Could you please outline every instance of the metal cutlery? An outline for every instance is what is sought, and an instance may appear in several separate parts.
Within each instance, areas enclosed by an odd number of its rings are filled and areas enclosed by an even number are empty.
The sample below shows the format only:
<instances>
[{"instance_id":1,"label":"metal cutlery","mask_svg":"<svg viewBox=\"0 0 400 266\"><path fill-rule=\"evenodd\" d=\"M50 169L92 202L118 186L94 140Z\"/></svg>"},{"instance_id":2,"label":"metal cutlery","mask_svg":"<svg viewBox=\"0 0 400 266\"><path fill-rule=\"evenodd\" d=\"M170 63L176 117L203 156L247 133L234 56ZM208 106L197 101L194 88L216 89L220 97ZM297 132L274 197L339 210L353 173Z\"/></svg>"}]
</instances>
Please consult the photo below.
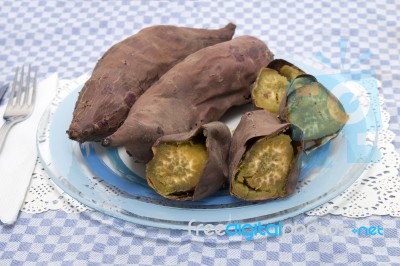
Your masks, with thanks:
<instances>
[{"instance_id":1,"label":"metal cutlery","mask_svg":"<svg viewBox=\"0 0 400 266\"><path fill-rule=\"evenodd\" d=\"M20 74L19 73L19 68L16 69L16 71L11 89L10 96L3 117L3 118L6 121L0 129L0 153L1 151L7 135L11 127L20 122L28 118L32 114L34 107L36 92L36 71L34 71L33 82L31 80L31 67L32 66L28 65L28 70L26 76L24 70L25 66L22 66Z\"/></svg>"},{"instance_id":2,"label":"metal cutlery","mask_svg":"<svg viewBox=\"0 0 400 266\"><path fill-rule=\"evenodd\" d=\"M7 90L9 86L9 84L6 84L1 87L0 88L0 103L3 97L4 97L5 93Z\"/></svg>"}]
</instances>

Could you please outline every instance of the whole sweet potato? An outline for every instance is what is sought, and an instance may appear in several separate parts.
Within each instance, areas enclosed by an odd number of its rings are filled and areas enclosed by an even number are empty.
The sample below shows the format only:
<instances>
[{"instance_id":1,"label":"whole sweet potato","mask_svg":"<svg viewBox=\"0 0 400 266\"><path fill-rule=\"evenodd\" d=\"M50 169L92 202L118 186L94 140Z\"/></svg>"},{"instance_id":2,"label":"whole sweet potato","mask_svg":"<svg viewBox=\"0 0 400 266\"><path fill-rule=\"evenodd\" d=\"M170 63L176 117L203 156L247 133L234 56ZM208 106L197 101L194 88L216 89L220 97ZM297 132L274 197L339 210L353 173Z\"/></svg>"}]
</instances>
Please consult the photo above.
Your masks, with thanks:
<instances>
[{"instance_id":1,"label":"whole sweet potato","mask_svg":"<svg viewBox=\"0 0 400 266\"><path fill-rule=\"evenodd\" d=\"M111 136L103 140L103 145L124 146L129 154L138 162L148 162L153 156L151 148L160 136L189 131L205 123L218 120L230 107L247 103L251 100L250 93L250 86L255 80L260 69L271 61L273 56L265 44L256 38L249 36L242 36L229 41L205 48L189 56L161 77L161 79L142 95L131 109L129 114L123 125Z\"/></svg>"},{"instance_id":2,"label":"whole sweet potato","mask_svg":"<svg viewBox=\"0 0 400 266\"><path fill-rule=\"evenodd\" d=\"M143 29L136 34L111 47L96 64L91 77L85 84L76 103L72 121L67 132L70 138L79 142L99 140L114 133L125 119L131 107L142 93L146 91L149 87L174 65L189 55L205 47L232 39L236 25L228 24L224 28L216 30L196 29L171 26L155 26Z\"/></svg>"}]
</instances>

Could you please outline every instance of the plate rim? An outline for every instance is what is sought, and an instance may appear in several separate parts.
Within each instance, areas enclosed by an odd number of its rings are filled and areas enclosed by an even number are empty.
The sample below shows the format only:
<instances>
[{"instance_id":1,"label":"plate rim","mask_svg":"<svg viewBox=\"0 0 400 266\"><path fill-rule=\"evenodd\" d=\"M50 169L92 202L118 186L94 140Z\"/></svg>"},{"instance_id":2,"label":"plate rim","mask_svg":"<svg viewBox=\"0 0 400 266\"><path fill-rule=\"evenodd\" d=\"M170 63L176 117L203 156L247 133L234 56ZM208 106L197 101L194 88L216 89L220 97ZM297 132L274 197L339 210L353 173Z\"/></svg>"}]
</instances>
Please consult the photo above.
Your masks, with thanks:
<instances>
[{"instance_id":1,"label":"plate rim","mask_svg":"<svg viewBox=\"0 0 400 266\"><path fill-rule=\"evenodd\" d=\"M39 140L43 133L41 128L38 125L37 136L37 147L39 157L48 175L57 186L61 187L63 191L75 199L84 204L105 214L138 224L145 226L151 226L160 228L188 230L187 221L174 221L158 219L151 220L152 218L142 216L132 213L127 214L121 213L116 213L107 209L96 206L90 200L78 195L72 190L65 189L65 183L62 182L62 179L57 178L51 174L53 170L48 166L40 148ZM291 208L270 214L238 220L241 222L246 222L250 220L254 220L268 223L273 222L275 218L279 217L282 220L295 216L315 208L335 197L345 190L359 177L368 164L366 163L361 166L362 169L358 169L358 174L352 178L346 179L320 197L319 197L307 202L306 206L299 205ZM40 126L44 123L43 121L50 119L48 122L49 127L52 123L52 111L56 112L60 106L51 105L45 112L42 117L39 124ZM84 84L81 84L66 95L60 102L61 103L69 96L78 90ZM207 211L220 211L220 209L207 209ZM196 211L196 209L186 209L186 211ZM247 208L250 206L243 206L235 208ZM220 223L223 221L217 221L215 222L207 222L210 223ZM335 190L335 193L327 193L333 190ZM288 57L282 56L278 58L286 58ZM124 216L128 214L129 218ZM51 142L49 138L47 142ZM336 188L339 186L340 189Z\"/></svg>"}]
</instances>

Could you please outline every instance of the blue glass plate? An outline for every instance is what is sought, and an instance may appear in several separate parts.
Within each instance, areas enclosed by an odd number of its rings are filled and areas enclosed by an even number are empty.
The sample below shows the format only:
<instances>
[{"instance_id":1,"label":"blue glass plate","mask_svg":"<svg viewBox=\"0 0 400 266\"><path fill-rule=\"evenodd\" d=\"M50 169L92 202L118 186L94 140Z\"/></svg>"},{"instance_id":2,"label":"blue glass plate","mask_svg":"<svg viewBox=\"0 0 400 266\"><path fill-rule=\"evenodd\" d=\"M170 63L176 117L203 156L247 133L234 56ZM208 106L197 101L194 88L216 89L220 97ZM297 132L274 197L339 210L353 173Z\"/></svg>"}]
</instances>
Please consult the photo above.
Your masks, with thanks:
<instances>
[{"instance_id":1,"label":"blue glass plate","mask_svg":"<svg viewBox=\"0 0 400 266\"><path fill-rule=\"evenodd\" d=\"M351 185L363 171L374 152L375 139L369 140L361 132L378 130L377 113L369 104L369 110L363 111L360 119L361 103L354 97L350 100L346 100L346 94L352 95L351 91L337 75L327 75L306 65L302 61L286 56L285 59L294 63L307 72L316 76L320 82L330 89L335 88L346 110L350 115L352 122L347 124L337 138L316 151L303 156L302 169L297 188L294 194L286 198L261 202L245 202L230 196L227 188L222 189L214 195L200 201L190 202L178 202L162 198L149 187L144 178L144 165L134 163L122 148L104 148L98 143L90 143L80 144L68 139L66 131L72 118L73 109L81 87L77 88L64 98L56 100L45 113L38 128L37 143L40 158L47 172L55 183L69 195L86 205L101 212L132 222L149 226L177 229L187 229L190 220L200 223L224 224L234 221L246 223L260 221L264 223L276 222L310 210L328 201L338 195ZM243 106L229 111L222 120L234 129L243 113L252 107Z\"/></svg>"}]
</instances>

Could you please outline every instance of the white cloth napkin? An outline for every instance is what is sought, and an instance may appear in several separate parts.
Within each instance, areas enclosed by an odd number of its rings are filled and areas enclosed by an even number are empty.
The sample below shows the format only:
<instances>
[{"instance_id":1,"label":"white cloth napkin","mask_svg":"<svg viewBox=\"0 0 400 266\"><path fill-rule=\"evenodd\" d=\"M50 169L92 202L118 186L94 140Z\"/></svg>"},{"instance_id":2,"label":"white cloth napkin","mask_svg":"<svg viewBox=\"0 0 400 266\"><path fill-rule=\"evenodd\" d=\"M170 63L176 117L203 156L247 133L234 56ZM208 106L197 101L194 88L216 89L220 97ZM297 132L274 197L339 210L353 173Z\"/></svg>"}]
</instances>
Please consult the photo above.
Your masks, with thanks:
<instances>
[{"instance_id":1,"label":"white cloth napkin","mask_svg":"<svg viewBox=\"0 0 400 266\"><path fill-rule=\"evenodd\" d=\"M38 83L35 108L32 114L28 119L17 124L10 129L5 143L3 149L0 153L0 220L5 224L13 224L16 220L28 189L37 157L36 140L36 132L38 124L43 113L54 97L56 93L58 78L56 72L44 80ZM3 103L0 107L0 113L1 117L4 112L6 104Z\"/></svg>"}]
</instances>

